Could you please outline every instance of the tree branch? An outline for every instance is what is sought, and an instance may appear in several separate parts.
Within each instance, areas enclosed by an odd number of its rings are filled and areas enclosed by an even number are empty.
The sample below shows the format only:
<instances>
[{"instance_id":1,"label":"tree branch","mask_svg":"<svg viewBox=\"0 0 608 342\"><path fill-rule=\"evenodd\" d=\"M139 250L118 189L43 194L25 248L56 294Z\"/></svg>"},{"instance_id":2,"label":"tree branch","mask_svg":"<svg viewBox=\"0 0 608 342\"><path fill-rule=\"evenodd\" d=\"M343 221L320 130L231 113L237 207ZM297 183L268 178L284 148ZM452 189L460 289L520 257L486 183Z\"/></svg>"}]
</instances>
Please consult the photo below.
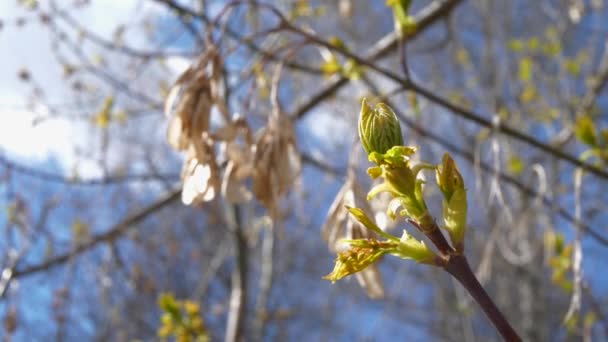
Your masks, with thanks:
<instances>
[{"instance_id":1,"label":"tree branch","mask_svg":"<svg viewBox=\"0 0 608 342\"><path fill-rule=\"evenodd\" d=\"M95 236L88 241L79 245L71 251L54 257L42 263L15 269L13 278L23 277L41 271L49 269L64 263L79 255L84 253L103 243L110 242L118 238L131 229L137 224L142 221L155 212L171 204L175 201L180 198L181 192L181 188L171 192L152 204L127 217L119 223L115 225L104 233Z\"/></svg>"},{"instance_id":2,"label":"tree branch","mask_svg":"<svg viewBox=\"0 0 608 342\"><path fill-rule=\"evenodd\" d=\"M435 1L420 11L415 17L417 30L406 35L402 38L404 42L412 40L438 20L449 14L461 0L449 0L445 1ZM338 90L345 85L349 83L349 79L340 75L335 75L329 81L329 83L316 93L306 102L294 110L291 116L294 119L300 119L322 101L331 96ZM396 50L400 38L393 31L378 41L365 55L364 60L374 61L386 57Z\"/></svg>"},{"instance_id":3,"label":"tree branch","mask_svg":"<svg viewBox=\"0 0 608 342\"><path fill-rule=\"evenodd\" d=\"M156 181L175 180L179 179L179 175L175 174L147 174L135 175L111 176L95 179L72 179L62 175L48 172L29 167L8 159L4 156L0 154L0 165L1 165L8 169L30 177L34 177L45 181L77 186L96 186L127 182L143 182Z\"/></svg>"},{"instance_id":4,"label":"tree branch","mask_svg":"<svg viewBox=\"0 0 608 342\"><path fill-rule=\"evenodd\" d=\"M478 281L470 267L464 255L455 255L450 257L449 261L444 269L460 282L471 295L483 310L486 315L497 329L505 341L522 341L510 324Z\"/></svg>"}]
</instances>

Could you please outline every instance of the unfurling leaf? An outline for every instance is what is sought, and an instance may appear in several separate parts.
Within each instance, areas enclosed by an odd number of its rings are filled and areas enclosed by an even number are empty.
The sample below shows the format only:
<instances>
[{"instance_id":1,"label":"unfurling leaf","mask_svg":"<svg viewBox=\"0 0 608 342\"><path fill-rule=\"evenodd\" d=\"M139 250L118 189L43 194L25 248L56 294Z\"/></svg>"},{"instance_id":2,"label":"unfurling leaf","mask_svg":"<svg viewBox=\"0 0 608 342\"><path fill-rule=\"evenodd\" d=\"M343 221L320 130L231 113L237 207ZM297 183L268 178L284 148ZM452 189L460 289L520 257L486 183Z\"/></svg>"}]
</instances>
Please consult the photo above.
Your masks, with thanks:
<instances>
[{"instance_id":1,"label":"unfurling leaf","mask_svg":"<svg viewBox=\"0 0 608 342\"><path fill-rule=\"evenodd\" d=\"M347 245L343 243L344 239L349 240L365 238L376 238L377 234L373 230L367 229L357 220L355 215L348 215L348 205L356 206L364 213L372 213L373 211L370 205L366 200L365 193L356 182L354 173L349 173L348 177L344 185L340 190L337 195L329 210L326 221L322 229L322 236L326 240L331 251L335 252L342 251ZM357 280L361 287L365 289L369 297L373 299L383 298L384 294L384 288L381 273L376 265L373 265L356 274Z\"/></svg>"},{"instance_id":2,"label":"unfurling leaf","mask_svg":"<svg viewBox=\"0 0 608 342\"><path fill-rule=\"evenodd\" d=\"M379 227L369 218L365 214L363 210L359 208L354 208L349 206L345 206L350 213L355 217L357 221L364 225L369 230L374 232L380 236L384 237L388 239L397 241L398 239L391 235L386 233Z\"/></svg>"},{"instance_id":3,"label":"unfurling leaf","mask_svg":"<svg viewBox=\"0 0 608 342\"><path fill-rule=\"evenodd\" d=\"M352 240L348 241L351 245L350 249L344 252L338 253L333 271L323 278L334 282L347 276L363 270L378 260L384 255L396 247L397 243L395 242L381 242L377 240L369 239L363 240ZM357 244L356 248L353 244Z\"/></svg>"},{"instance_id":4,"label":"unfurling leaf","mask_svg":"<svg viewBox=\"0 0 608 342\"><path fill-rule=\"evenodd\" d=\"M351 249L338 253L335 263L334 270L323 278L334 282L347 276L364 270L378 260L385 254L390 254L405 259L411 259L421 263L433 264L436 258L435 254L421 241L416 240L404 231L402 238L400 239L384 232L358 208L348 208L351 213L362 223L367 227L383 237L387 238L387 241L380 241L372 238L364 239L344 240L343 242L349 245Z\"/></svg>"}]
</instances>

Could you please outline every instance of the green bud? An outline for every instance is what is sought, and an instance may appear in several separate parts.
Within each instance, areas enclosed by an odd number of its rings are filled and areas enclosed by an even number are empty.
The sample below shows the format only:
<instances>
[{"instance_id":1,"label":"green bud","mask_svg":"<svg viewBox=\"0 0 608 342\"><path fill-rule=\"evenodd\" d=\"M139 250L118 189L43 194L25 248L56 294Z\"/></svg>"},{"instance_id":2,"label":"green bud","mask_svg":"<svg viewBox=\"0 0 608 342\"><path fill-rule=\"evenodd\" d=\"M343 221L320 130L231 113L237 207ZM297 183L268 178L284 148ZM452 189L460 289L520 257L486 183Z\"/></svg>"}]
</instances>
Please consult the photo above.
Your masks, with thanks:
<instances>
[{"instance_id":1,"label":"green bud","mask_svg":"<svg viewBox=\"0 0 608 342\"><path fill-rule=\"evenodd\" d=\"M446 200L449 202L454 192L459 189L464 189L464 182L462 177L455 163L449 154L445 153L442 160L442 164L436 168L436 179L438 186L443 194Z\"/></svg>"},{"instance_id":2,"label":"green bud","mask_svg":"<svg viewBox=\"0 0 608 342\"><path fill-rule=\"evenodd\" d=\"M382 154L386 153L391 147L404 145L399 121L393 110L388 106L382 103L377 104L373 109L368 105L366 99L363 99L359 119L359 136L362 144L368 155L374 152Z\"/></svg>"},{"instance_id":3,"label":"green bud","mask_svg":"<svg viewBox=\"0 0 608 342\"><path fill-rule=\"evenodd\" d=\"M455 163L449 154L445 153L443 157L441 165L436 168L436 176L437 184L444 196L443 207L443 213L444 223L443 228L448 231L451 240L456 250L461 252L463 250L464 236L466 230L467 208L467 204L466 191L463 179Z\"/></svg>"},{"instance_id":4,"label":"green bud","mask_svg":"<svg viewBox=\"0 0 608 342\"><path fill-rule=\"evenodd\" d=\"M443 228L447 230L450 236L450 238L456 250L462 252L464 247L464 236L466 231L467 209L467 204L466 191L463 189L457 189L453 194L449 201L444 199L443 204L443 215L444 223Z\"/></svg>"}]
</instances>

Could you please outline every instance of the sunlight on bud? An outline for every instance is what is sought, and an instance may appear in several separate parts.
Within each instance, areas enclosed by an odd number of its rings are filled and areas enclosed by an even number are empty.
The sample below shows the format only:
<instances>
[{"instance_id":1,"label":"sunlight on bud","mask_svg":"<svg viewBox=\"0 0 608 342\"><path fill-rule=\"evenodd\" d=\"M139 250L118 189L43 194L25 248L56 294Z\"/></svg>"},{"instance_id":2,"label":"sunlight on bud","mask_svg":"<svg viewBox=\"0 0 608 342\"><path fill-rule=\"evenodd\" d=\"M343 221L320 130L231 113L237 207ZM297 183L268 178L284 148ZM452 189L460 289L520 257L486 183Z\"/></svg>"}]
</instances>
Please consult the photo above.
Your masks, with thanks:
<instances>
[{"instance_id":1,"label":"sunlight on bud","mask_svg":"<svg viewBox=\"0 0 608 342\"><path fill-rule=\"evenodd\" d=\"M360 113L358 126L360 139L363 146L368 155L374 152L382 154L386 153L391 147L404 145L399 121L393 110L388 106L382 103L377 104L373 109L367 104L367 100L363 99Z\"/></svg>"}]
</instances>

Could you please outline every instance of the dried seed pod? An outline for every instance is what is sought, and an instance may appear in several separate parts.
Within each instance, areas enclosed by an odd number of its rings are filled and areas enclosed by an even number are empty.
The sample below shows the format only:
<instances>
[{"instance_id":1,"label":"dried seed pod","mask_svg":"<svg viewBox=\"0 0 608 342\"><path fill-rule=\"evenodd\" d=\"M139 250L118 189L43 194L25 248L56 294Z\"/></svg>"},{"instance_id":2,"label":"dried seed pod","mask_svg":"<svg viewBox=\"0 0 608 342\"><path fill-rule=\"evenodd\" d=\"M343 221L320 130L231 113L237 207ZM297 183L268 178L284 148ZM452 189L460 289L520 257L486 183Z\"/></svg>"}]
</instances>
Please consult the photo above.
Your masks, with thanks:
<instances>
[{"instance_id":1,"label":"dried seed pod","mask_svg":"<svg viewBox=\"0 0 608 342\"><path fill-rule=\"evenodd\" d=\"M253 190L254 194L259 201L263 203L265 207L272 211L277 208L279 198L285 194L293 184L300 171L300 162L296 147L295 137L291 123L288 119L283 119L280 117L273 117L267 127L265 127L256 145L254 158L255 162L255 167L253 179Z\"/></svg>"},{"instance_id":2,"label":"dried seed pod","mask_svg":"<svg viewBox=\"0 0 608 342\"><path fill-rule=\"evenodd\" d=\"M212 141L207 138L205 133L203 139L199 139L198 143L191 144L188 151L188 155L182 173L183 188L182 191L182 202L187 205L200 202L210 201L214 199L220 187L219 176L219 169L216 162L215 154L212 147Z\"/></svg>"}]
</instances>

